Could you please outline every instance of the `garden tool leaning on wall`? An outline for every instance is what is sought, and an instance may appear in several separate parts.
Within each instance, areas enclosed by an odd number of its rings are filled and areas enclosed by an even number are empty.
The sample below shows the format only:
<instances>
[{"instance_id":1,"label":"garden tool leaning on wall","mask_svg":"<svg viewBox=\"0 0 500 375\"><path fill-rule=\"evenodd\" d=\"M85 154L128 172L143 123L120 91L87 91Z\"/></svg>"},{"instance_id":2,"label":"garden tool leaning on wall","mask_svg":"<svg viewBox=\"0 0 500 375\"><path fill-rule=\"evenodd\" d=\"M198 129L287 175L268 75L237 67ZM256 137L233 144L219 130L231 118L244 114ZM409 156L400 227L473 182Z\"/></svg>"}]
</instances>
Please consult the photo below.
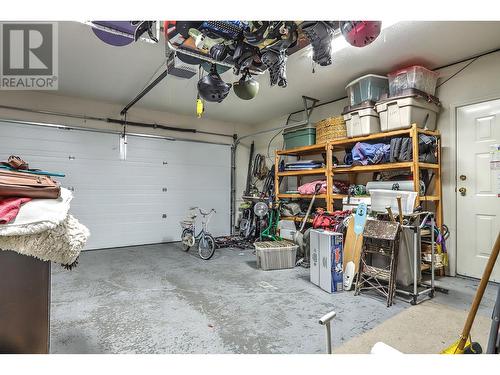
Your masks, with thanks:
<instances>
[{"instance_id":1,"label":"garden tool leaning on wall","mask_svg":"<svg viewBox=\"0 0 500 375\"><path fill-rule=\"evenodd\" d=\"M475 353L480 354L481 348L477 343L472 343L470 336L470 331L483 296L500 251L500 232L499 232L484 271L470 310L468 315L461 335L459 339L449 347L442 351L442 354L454 354Z\"/></svg>"}]
</instances>

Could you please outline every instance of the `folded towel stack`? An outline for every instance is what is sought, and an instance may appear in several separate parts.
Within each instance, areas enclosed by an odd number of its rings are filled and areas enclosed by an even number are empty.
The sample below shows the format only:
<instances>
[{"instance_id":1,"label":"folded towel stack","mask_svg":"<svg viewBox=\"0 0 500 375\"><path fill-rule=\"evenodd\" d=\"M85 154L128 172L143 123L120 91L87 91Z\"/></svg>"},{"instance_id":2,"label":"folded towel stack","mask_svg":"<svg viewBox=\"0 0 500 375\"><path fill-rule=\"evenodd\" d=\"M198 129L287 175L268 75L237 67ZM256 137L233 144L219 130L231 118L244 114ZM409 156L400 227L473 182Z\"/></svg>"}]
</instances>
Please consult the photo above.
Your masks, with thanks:
<instances>
[{"instance_id":1,"label":"folded towel stack","mask_svg":"<svg viewBox=\"0 0 500 375\"><path fill-rule=\"evenodd\" d=\"M56 262L70 268L76 265L77 258L85 245L90 234L88 229L69 213L70 205L73 195L69 190L61 188L61 196L57 199L36 199L20 202L16 209L14 204L14 211L17 211L17 216L13 214L12 209L4 216L0 207L0 218L5 217L6 224L0 224L0 249L14 251L24 255L33 256L42 260ZM14 220L10 216L15 216Z\"/></svg>"}]
</instances>

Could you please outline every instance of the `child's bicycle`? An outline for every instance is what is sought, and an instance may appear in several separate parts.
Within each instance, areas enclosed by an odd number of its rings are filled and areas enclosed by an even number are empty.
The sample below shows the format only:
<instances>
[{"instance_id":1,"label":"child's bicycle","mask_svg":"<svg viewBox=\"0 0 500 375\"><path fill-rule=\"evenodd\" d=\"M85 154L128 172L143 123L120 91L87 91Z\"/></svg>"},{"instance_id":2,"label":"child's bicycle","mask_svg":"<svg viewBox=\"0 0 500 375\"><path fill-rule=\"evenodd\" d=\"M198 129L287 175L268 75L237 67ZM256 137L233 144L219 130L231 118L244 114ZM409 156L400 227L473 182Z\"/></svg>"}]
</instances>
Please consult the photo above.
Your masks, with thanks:
<instances>
[{"instance_id":1,"label":"child's bicycle","mask_svg":"<svg viewBox=\"0 0 500 375\"><path fill-rule=\"evenodd\" d=\"M183 230L181 236L182 246L183 250L187 252L198 240L198 252L200 257L205 260L209 260L215 253L216 243L214 237L207 231L208 224L211 217L216 212L213 208L209 212L205 212L197 207L191 207L187 218L180 222L180 224ZM197 215L196 210L202 215L202 229L196 236L195 221Z\"/></svg>"}]
</instances>

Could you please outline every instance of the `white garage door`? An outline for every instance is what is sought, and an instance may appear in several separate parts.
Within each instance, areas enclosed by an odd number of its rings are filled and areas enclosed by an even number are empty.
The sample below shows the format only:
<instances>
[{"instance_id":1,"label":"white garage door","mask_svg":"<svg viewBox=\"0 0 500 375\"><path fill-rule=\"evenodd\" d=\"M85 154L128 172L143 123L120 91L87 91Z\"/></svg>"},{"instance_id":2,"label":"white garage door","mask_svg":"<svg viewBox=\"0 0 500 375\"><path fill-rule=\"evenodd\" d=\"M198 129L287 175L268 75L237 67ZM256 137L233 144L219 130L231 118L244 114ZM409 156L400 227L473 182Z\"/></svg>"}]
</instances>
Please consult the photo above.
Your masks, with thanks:
<instances>
[{"instance_id":1,"label":"white garage door","mask_svg":"<svg viewBox=\"0 0 500 375\"><path fill-rule=\"evenodd\" d=\"M79 130L0 122L0 159L5 161L10 154L18 155L30 163L30 167L66 173L66 177L59 180L63 186L75 190L70 212L91 230L91 236L85 249L93 249L178 241L180 234L179 222L190 206L199 206L206 209L215 208L217 212L209 224L209 230L215 235L227 235L230 230L230 146L132 136L128 135L127 160L120 160L119 145L119 135Z\"/></svg>"}]
</instances>

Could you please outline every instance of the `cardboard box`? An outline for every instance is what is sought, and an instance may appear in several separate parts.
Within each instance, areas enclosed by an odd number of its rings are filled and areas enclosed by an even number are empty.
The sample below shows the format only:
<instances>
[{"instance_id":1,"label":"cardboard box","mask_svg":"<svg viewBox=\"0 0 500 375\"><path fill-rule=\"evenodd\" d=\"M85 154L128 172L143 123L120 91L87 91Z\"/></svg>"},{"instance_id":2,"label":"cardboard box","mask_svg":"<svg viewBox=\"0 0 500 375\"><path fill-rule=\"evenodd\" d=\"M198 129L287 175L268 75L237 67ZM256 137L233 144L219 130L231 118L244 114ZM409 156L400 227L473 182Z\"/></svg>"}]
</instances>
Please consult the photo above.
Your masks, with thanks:
<instances>
[{"instance_id":1,"label":"cardboard box","mask_svg":"<svg viewBox=\"0 0 500 375\"><path fill-rule=\"evenodd\" d=\"M319 265L320 261L320 230L311 230L310 233L310 281L314 284L318 286L320 285L320 269Z\"/></svg>"},{"instance_id":2,"label":"cardboard box","mask_svg":"<svg viewBox=\"0 0 500 375\"><path fill-rule=\"evenodd\" d=\"M310 237L310 245L311 253L310 279L312 283L319 286L324 290L330 293L341 291L343 290L343 268L342 264L343 260L343 235L339 233L322 230L311 230Z\"/></svg>"}]
</instances>

